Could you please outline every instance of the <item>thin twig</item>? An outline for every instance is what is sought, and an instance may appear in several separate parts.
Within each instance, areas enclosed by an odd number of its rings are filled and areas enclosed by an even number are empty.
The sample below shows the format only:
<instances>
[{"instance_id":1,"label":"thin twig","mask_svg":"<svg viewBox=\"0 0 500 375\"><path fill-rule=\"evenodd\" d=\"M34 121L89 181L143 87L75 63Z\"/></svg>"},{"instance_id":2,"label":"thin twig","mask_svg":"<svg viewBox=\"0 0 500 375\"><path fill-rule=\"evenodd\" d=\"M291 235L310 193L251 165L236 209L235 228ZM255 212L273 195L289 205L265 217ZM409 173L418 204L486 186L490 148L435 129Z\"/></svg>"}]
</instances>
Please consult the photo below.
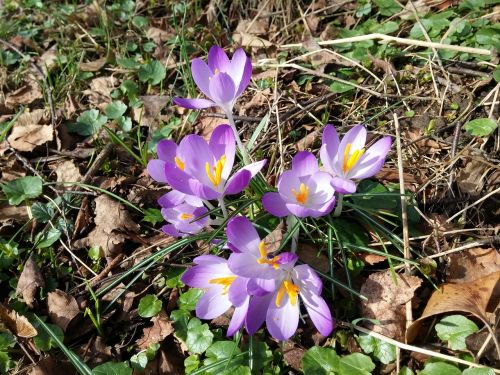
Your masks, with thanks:
<instances>
[{"instance_id":1,"label":"thin twig","mask_svg":"<svg viewBox=\"0 0 500 375\"><path fill-rule=\"evenodd\" d=\"M388 42L393 42L406 45L440 49L457 51L460 52L475 54L491 56L492 52L487 49L474 48L441 43L424 41L412 39L396 37L378 33L369 34L360 36L318 42L319 46L333 45L371 40L380 40ZM303 43L296 43L292 44L289 44L278 46L278 48L283 49L298 48L303 47Z\"/></svg>"},{"instance_id":2,"label":"thin twig","mask_svg":"<svg viewBox=\"0 0 500 375\"><path fill-rule=\"evenodd\" d=\"M500 188L498 188L496 189L479 199L475 202L469 205L468 205L458 212L452 216L448 219L445 221L448 223L452 221L461 214L470 208L471 208L489 198L489 197L494 195L500 192Z\"/></svg>"}]
</instances>

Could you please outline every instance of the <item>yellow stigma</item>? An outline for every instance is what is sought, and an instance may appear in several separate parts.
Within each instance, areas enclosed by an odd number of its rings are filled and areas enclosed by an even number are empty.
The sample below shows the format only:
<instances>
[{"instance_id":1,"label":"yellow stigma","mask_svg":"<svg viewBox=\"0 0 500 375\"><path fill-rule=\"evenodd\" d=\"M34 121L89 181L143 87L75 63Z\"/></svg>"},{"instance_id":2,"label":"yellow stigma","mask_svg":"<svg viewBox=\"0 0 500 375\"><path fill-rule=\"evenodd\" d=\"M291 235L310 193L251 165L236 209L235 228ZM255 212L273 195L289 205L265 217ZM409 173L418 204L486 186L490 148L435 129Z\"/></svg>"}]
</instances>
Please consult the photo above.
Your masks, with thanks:
<instances>
[{"instance_id":1,"label":"yellow stigma","mask_svg":"<svg viewBox=\"0 0 500 375\"><path fill-rule=\"evenodd\" d=\"M261 241L259 245L259 252L261 257L257 259L257 263L260 264L267 264L271 266L275 269L279 269L279 266L278 261L279 257L277 256L273 257L272 259L268 259L267 256L267 250L266 250L264 241Z\"/></svg>"},{"instance_id":2,"label":"yellow stigma","mask_svg":"<svg viewBox=\"0 0 500 375\"><path fill-rule=\"evenodd\" d=\"M234 280L235 280L236 276L227 276L229 277L224 277L216 278L209 280L210 285L211 284L215 284L222 285L223 287L223 294L227 294L229 288Z\"/></svg>"},{"instance_id":3,"label":"yellow stigma","mask_svg":"<svg viewBox=\"0 0 500 375\"><path fill-rule=\"evenodd\" d=\"M308 187L303 183L301 183L299 188L299 192L298 192L294 189L292 189L292 193L295 197L297 202L303 205L305 204L308 198L309 192L309 187Z\"/></svg>"},{"instance_id":4,"label":"yellow stigma","mask_svg":"<svg viewBox=\"0 0 500 375\"><path fill-rule=\"evenodd\" d=\"M183 213L181 214L179 215L181 216L179 216L181 220L186 220L191 219L195 216L193 214Z\"/></svg>"},{"instance_id":5,"label":"yellow stigma","mask_svg":"<svg viewBox=\"0 0 500 375\"><path fill-rule=\"evenodd\" d=\"M226 162L226 157L224 154L216 163L216 165L212 167L212 171L208 162L206 162L205 169L206 169L206 173L209 179L213 184L216 187L220 184L222 176L222 172L225 164Z\"/></svg>"},{"instance_id":6,"label":"yellow stigma","mask_svg":"<svg viewBox=\"0 0 500 375\"><path fill-rule=\"evenodd\" d=\"M281 285L277 293L275 303L277 307L280 307L281 303L281 301L285 293L287 293L291 304L293 306L295 306L300 288L288 280L285 280Z\"/></svg>"},{"instance_id":7,"label":"yellow stigma","mask_svg":"<svg viewBox=\"0 0 500 375\"><path fill-rule=\"evenodd\" d=\"M345 148L344 152L343 163L342 168L344 173L346 173L352 169L357 163L363 154L364 154L365 150L364 148L360 150L356 150L350 155L349 155L351 147L351 143L348 143Z\"/></svg>"},{"instance_id":8,"label":"yellow stigma","mask_svg":"<svg viewBox=\"0 0 500 375\"><path fill-rule=\"evenodd\" d=\"M185 165L180 158L176 157L175 158L175 163L177 167L183 171L184 171Z\"/></svg>"}]
</instances>

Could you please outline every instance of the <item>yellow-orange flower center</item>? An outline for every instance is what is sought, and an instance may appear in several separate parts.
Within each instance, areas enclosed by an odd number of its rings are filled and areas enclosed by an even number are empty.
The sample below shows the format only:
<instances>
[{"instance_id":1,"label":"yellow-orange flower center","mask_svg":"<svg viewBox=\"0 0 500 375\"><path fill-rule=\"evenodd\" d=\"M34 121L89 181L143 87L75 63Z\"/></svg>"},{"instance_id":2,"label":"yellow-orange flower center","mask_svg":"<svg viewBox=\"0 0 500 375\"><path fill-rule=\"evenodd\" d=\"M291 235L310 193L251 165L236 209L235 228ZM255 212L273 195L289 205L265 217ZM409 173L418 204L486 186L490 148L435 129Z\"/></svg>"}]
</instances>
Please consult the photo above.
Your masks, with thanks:
<instances>
[{"instance_id":1,"label":"yellow-orange flower center","mask_svg":"<svg viewBox=\"0 0 500 375\"><path fill-rule=\"evenodd\" d=\"M179 216L181 220L186 220L191 219L195 216L193 214L185 213L181 213L183 214L179 214L181 215Z\"/></svg>"},{"instance_id":2,"label":"yellow-orange flower center","mask_svg":"<svg viewBox=\"0 0 500 375\"><path fill-rule=\"evenodd\" d=\"M185 165L180 158L176 157L175 158L175 163L177 167L183 171L184 171Z\"/></svg>"},{"instance_id":3,"label":"yellow-orange flower center","mask_svg":"<svg viewBox=\"0 0 500 375\"><path fill-rule=\"evenodd\" d=\"M301 183L298 191L294 189L292 189L292 194L294 195L297 202L303 205L307 202L308 197L309 193L309 187L307 186L303 183Z\"/></svg>"},{"instance_id":4,"label":"yellow-orange flower center","mask_svg":"<svg viewBox=\"0 0 500 375\"><path fill-rule=\"evenodd\" d=\"M257 259L257 263L260 264L267 264L271 266L275 269L279 269L279 266L278 261L279 257L277 256L273 257L272 259L268 259L267 256L267 252L266 247L264 241L260 241L259 248L260 258Z\"/></svg>"},{"instance_id":5,"label":"yellow-orange flower center","mask_svg":"<svg viewBox=\"0 0 500 375\"><path fill-rule=\"evenodd\" d=\"M223 277L211 279L209 281L210 284L215 284L224 286L223 287L223 294L227 294L229 288L233 282L235 280L236 276L230 276L226 277Z\"/></svg>"},{"instance_id":6,"label":"yellow-orange flower center","mask_svg":"<svg viewBox=\"0 0 500 375\"><path fill-rule=\"evenodd\" d=\"M281 302L285 293L287 294L289 299L292 306L295 306L297 299L298 293L300 292L300 288L294 284L293 283L293 282L289 280L284 280L286 281L283 281L277 293L275 303L277 307L281 307Z\"/></svg>"},{"instance_id":7,"label":"yellow-orange flower center","mask_svg":"<svg viewBox=\"0 0 500 375\"><path fill-rule=\"evenodd\" d=\"M220 184L222 176L222 172L225 164L226 162L226 156L222 154L222 157L216 162L215 166L210 167L209 163L207 161L205 167L207 176L214 186L216 187Z\"/></svg>"},{"instance_id":8,"label":"yellow-orange flower center","mask_svg":"<svg viewBox=\"0 0 500 375\"><path fill-rule=\"evenodd\" d=\"M351 154L350 155L351 145L349 142L344 149L343 162L342 168L344 173L346 173L352 169L358 162L361 157L364 153L365 152L365 148L361 149L362 150L357 149Z\"/></svg>"}]
</instances>

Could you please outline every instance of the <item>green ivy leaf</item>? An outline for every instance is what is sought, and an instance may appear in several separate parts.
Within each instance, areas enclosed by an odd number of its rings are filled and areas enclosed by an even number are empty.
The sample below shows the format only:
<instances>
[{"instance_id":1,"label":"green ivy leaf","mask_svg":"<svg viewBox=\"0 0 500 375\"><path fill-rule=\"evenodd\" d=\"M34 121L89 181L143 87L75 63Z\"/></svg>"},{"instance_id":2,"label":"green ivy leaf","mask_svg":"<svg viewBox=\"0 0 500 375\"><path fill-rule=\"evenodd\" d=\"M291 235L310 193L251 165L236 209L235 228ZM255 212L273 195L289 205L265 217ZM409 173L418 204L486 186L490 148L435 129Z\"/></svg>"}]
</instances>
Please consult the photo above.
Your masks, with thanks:
<instances>
[{"instance_id":1,"label":"green ivy leaf","mask_svg":"<svg viewBox=\"0 0 500 375\"><path fill-rule=\"evenodd\" d=\"M355 204L367 209L376 210L394 211L398 204L396 195L390 195L388 189L383 185L377 182L369 180L364 180L359 183L356 194L352 196L352 199Z\"/></svg>"},{"instance_id":2,"label":"green ivy leaf","mask_svg":"<svg viewBox=\"0 0 500 375\"><path fill-rule=\"evenodd\" d=\"M443 362L428 362L422 371L418 372L419 375L461 375L461 371L453 365Z\"/></svg>"},{"instance_id":3,"label":"green ivy leaf","mask_svg":"<svg viewBox=\"0 0 500 375\"><path fill-rule=\"evenodd\" d=\"M466 349L466 345L465 341L466 337L475 332L478 331L477 325L472 321L461 315L450 315L452 316L447 316L440 320L435 326L436 331L439 338L444 341L448 341L450 348L454 350L462 350Z\"/></svg>"},{"instance_id":4,"label":"green ivy leaf","mask_svg":"<svg viewBox=\"0 0 500 375\"><path fill-rule=\"evenodd\" d=\"M39 232L35 237L35 241L37 249L41 249L50 247L53 244L61 237L61 232L58 228L54 227L50 227L47 231Z\"/></svg>"},{"instance_id":5,"label":"green ivy leaf","mask_svg":"<svg viewBox=\"0 0 500 375\"><path fill-rule=\"evenodd\" d=\"M43 329L36 328L39 334L33 338L36 347L40 350L44 351L48 351L52 348L58 347L55 340ZM62 330L59 326L52 324L45 323L49 328L60 341L64 341L64 334Z\"/></svg>"},{"instance_id":6,"label":"green ivy leaf","mask_svg":"<svg viewBox=\"0 0 500 375\"><path fill-rule=\"evenodd\" d=\"M6 352L0 351L0 373L3 374L8 374L10 369L14 367L15 367L15 362L11 360L11 359L8 352Z\"/></svg>"},{"instance_id":7,"label":"green ivy leaf","mask_svg":"<svg viewBox=\"0 0 500 375\"><path fill-rule=\"evenodd\" d=\"M138 77L141 82L147 82L152 85L156 85L160 83L166 76L166 70L163 64L156 60L153 60L141 66L138 71Z\"/></svg>"},{"instance_id":8,"label":"green ivy leaf","mask_svg":"<svg viewBox=\"0 0 500 375\"><path fill-rule=\"evenodd\" d=\"M148 363L148 358L146 352L140 352L140 353L133 355L130 359L130 363L133 369L136 370L140 371L144 371Z\"/></svg>"},{"instance_id":9,"label":"green ivy leaf","mask_svg":"<svg viewBox=\"0 0 500 375\"><path fill-rule=\"evenodd\" d=\"M335 81L330 86L330 90L335 93L343 93L354 90L355 87L351 85L345 84L344 83Z\"/></svg>"},{"instance_id":10,"label":"green ivy leaf","mask_svg":"<svg viewBox=\"0 0 500 375\"><path fill-rule=\"evenodd\" d=\"M108 118L105 116L101 115L97 109L92 109L84 112L77 118L77 122L74 124L68 124L68 130L71 132L75 132L80 135L85 136L89 136L94 134L98 132L103 125L107 122Z\"/></svg>"},{"instance_id":11,"label":"green ivy leaf","mask_svg":"<svg viewBox=\"0 0 500 375\"><path fill-rule=\"evenodd\" d=\"M401 10L401 6L394 0L374 0L374 3L378 6L379 10L379 13L384 16L391 16L397 13Z\"/></svg>"},{"instance_id":12,"label":"green ivy leaf","mask_svg":"<svg viewBox=\"0 0 500 375\"><path fill-rule=\"evenodd\" d=\"M185 310L175 310L171 312L170 317L174 323L175 331L174 335L181 340L185 342L187 338L188 324L191 316L189 312ZM197 318L192 318L195 319Z\"/></svg>"},{"instance_id":13,"label":"green ivy leaf","mask_svg":"<svg viewBox=\"0 0 500 375\"><path fill-rule=\"evenodd\" d=\"M472 367L467 369L462 372L462 375L495 375L494 371L492 369L488 368L472 368Z\"/></svg>"},{"instance_id":14,"label":"green ivy leaf","mask_svg":"<svg viewBox=\"0 0 500 375\"><path fill-rule=\"evenodd\" d=\"M2 189L7 198L10 205L17 205L27 199L32 199L37 197L42 194L42 181L39 177L31 176L26 176L8 182L2 185Z\"/></svg>"},{"instance_id":15,"label":"green ivy leaf","mask_svg":"<svg viewBox=\"0 0 500 375\"><path fill-rule=\"evenodd\" d=\"M199 368L200 362L200 361L198 356L196 355L191 355L184 359L184 365L186 374L188 374Z\"/></svg>"},{"instance_id":16,"label":"green ivy leaf","mask_svg":"<svg viewBox=\"0 0 500 375\"><path fill-rule=\"evenodd\" d=\"M132 121L130 117L126 116L122 116L117 119L117 122L122 131L127 132L129 132L132 128Z\"/></svg>"},{"instance_id":17,"label":"green ivy leaf","mask_svg":"<svg viewBox=\"0 0 500 375\"><path fill-rule=\"evenodd\" d=\"M413 371L406 366L403 366L400 370L398 374L399 375L414 375Z\"/></svg>"},{"instance_id":18,"label":"green ivy leaf","mask_svg":"<svg viewBox=\"0 0 500 375\"><path fill-rule=\"evenodd\" d=\"M358 342L365 353L369 354L372 353L381 363L386 364L392 363L396 358L396 347L393 345L366 334L363 334L358 337Z\"/></svg>"},{"instance_id":19,"label":"green ivy leaf","mask_svg":"<svg viewBox=\"0 0 500 375\"><path fill-rule=\"evenodd\" d=\"M485 137L491 134L497 128L498 124L494 120L487 118L480 118L469 121L464 125L464 129L469 133L474 136L481 137Z\"/></svg>"},{"instance_id":20,"label":"green ivy leaf","mask_svg":"<svg viewBox=\"0 0 500 375\"><path fill-rule=\"evenodd\" d=\"M200 354L204 352L209 348L212 343L214 335L210 330L208 324L201 324L201 320L193 318L190 321L187 328L188 329L187 334L186 344L190 352L194 354Z\"/></svg>"},{"instance_id":21,"label":"green ivy leaf","mask_svg":"<svg viewBox=\"0 0 500 375\"><path fill-rule=\"evenodd\" d=\"M114 101L106 106L104 110L105 114L111 119L117 119L121 117L126 111L127 110L127 106L123 102L118 100L119 101Z\"/></svg>"},{"instance_id":22,"label":"green ivy leaf","mask_svg":"<svg viewBox=\"0 0 500 375\"><path fill-rule=\"evenodd\" d=\"M41 223L46 223L52 219L54 217L55 213L54 207L52 203L44 204L40 202L34 202L31 207L31 211L34 219Z\"/></svg>"},{"instance_id":23,"label":"green ivy leaf","mask_svg":"<svg viewBox=\"0 0 500 375\"><path fill-rule=\"evenodd\" d=\"M145 318L149 318L157 315L161 311L162 305L162 301L158 299L156 295L150 294L142 297L139 303L138 308L138 312L141 317Z\"/></svg>"},{"instance_id":24,"label":"green ivy leaf","mask_svg":"<svg viewBox=\"0 0 500 375\"><path fill-rule=\"evenodd\" d=\"M332 374L334 372L336 373L339 369L339 357L334 350L315 346L308 350L305 354L302 359L302 367L305 374L328 375Z\"/></svg>"},{"instance_id":25,"label":"green ivy leaf","mask_svg":"<svg viewBox=\"0 0 500 375\"><path fill-rule=\"evenodd\" d=\"M197 302L201 297L203 293L204 292L200 289L192 288L186 292L181 295L178 300L178 304L179 308L184 310L191 311L195 310Z\"/></svg>"},{"instance_id":26,"label":"green ivy leaf","mask_svg":"<svg viewBox=\"0 0 500 375\"><path fill-rule=\"evenodd\" d=\"M0 349L1 351L5 351L15 346L16 342L16 340L12 334L8 333L0 333Z\"/></svg>"},{"instance_id":27,"label":"green ivy leaf","mask_svg":"<svg viewBox=\"0 0 500 375\"><path fill-rule=\"evenodd\" d=\"M206 358L204 361L204 366L210 365L222 360L233 357L241 352L236 343L232 341L217 341L210 346L205 352ZM223 363L210 369L209 372L213 374L217 374L224 370L232 370L238 367L243 364L243 358L236 358L232 359L228 362Z\"/></svg>"},{"instance_id":28,"label":"green ivy leaf","mask_svg":"<svg viewBox=\"0 0 500 375\"><path fill-rule=\"evenodd\" d=\"M126 362L108 362L94 368L92 371L92 375L132 375L132 370Z\"/></svg>"},{"instance_id":29,"label":"green ivy leaf","mask_svg":"<svg viewBox=\"0 0 500 375\"><path fill-rule=\"evenodd\" d=\"M150 223L154 225L160 222L161 222L165 221L159 209L151 208L149 208L144 210L144 217L143 221L145 221Z\"/></svg>"},{"instance_id":30,"label":"green ivy leaf","mask_svg":"<svg viewBox=\"0 0 500 375\"><path fill-rule=\"evenodd\" d=\"M373 370L375 366L370 357L360 353L354 353L349 355L342 357L339 362L339 369L338 371L339 375L370 375Z\"/></svg>"},{"instance_id":31,"label":"green ivy leaf","mask_svg":"<svg viewBox=\"0 0 500 375\"><path fill-rule=\"evenodd\" d=\"M180 279L185 270L181 268L172 268L174 267L167 269L166 273L165 274L165 285L169 288L173 288L180 287L184 286L184 285Z\"/></svg>"}]
</instances>

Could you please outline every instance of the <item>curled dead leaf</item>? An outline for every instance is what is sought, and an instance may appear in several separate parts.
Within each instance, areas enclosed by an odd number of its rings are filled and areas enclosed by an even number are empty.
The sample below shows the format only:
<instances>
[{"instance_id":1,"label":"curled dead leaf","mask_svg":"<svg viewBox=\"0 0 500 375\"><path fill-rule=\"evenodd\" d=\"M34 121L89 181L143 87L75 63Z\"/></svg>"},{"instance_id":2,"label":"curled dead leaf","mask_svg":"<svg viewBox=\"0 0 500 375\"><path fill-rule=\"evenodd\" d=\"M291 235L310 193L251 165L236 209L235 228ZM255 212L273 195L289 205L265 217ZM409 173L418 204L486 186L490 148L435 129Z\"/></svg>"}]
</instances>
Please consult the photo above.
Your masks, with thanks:
<instances>
[{"instance_id":1,"label":"curled dead leaf","mask_svg":"<svg viewBox=\"0 0 500 375\"><path fill-rule=\"evenodd\" d=\"M243 31L241 32L237 32L233 33L233 38L237 45L244 47L266 48L274 45L270 41L248 33Z\"/></svg>"},{"instance_id":2,"label":"curled dead leaf","mask_svg":"<svg viewBox=\"0 0 500 375\"><path fill-rule=\"evenodd\" d=\"M400 274L395 275L397 283L394 282L392 273L388 269L387 271L371 274L361 288L361 294L367 297L368 301L361 301L362 317L380 320L380 325L373 325L369 324L369 328L388 337L401 341L404 337L406 322L405 308L404 304L408 302L413 298L415 290L420 286L422 280L415 276Z\"/></svg>"},{"instance_id":3,"label":"curled dead leaf","mask_svg":"<svg viewBox=\"0 0 500 375\"><path fill-rule=\"evenodd\" d=\"M500 271L500 254L497 249L491 248L487 249L481 248L474 248L449 255L448 277L446 281L454 283L464 283L473 281L477 279L488 275L492 273Z\"/></svg>"},{"instance_id":4,"label":"curled dead leaf","mask_svg":"<svg viewBox=\"0 0 500 375\"><path fill-rule=\"evenodd\" d=\"M48 311L49 317L51 318L52 322L59 326L65 332L67 328L71 322L80 312L78 304L75 298L60 290L57 289L52 292L48 293L47 301Z\"/></svg>"},{"instance_id":5,"label":"curled dead leaf","mask_svg":"<svg viewBox=\"0 0 500 375\"><path fill-rule=\"evenodd\" d=\"M80 62L79 64L79 68L81 71L88 72L95 72L100 70L105 65L107 61L107 57L105 56L100 58L99 59L88 62Z\"/></svg>"},{"instance_id":6,"label":"curled dead leaf","mask_svg":"<svg viewBox=\"0 0 500 375\"><path fill-rule=\"evenodd\" d=\"M42 99L43 97L42 91L40 90L40 86L35 80L31 79L26 82L25 85L14 91L6 95L5 103L6 107L11 108L17 105L29 105L34 101L38 99Z\"/></svg>"},{"instance_id":7,"label":"curled dead leaf","mask_svg":"<svg viewBox=\"0 0 500 375\"><path fill-rule=\"evenodd\" d=\"M65 160L50 167L56 172L58 182L77 182L81 181L82 177L79 169L75 163L71 160ZM71 186L67 186L68 188Z\"/></svg>"},{"instance_id":8,"label":"curled dead leaf","mask_svg":"<svg viewBox=\"0 0 500 375\"><path fill-rule=\"evenodd\" d=\"M54 130L52 125L45 125L48 119L44 109L39 109L29 112L25 112L19 117L14 125L10 134L7 139L13 148L19 151L28 152L33 150L37 146L41 145L54 139Z\"/></svg>"},{"instance_id":9,"label":"curled dead leaf","mask_svg":"<svg viewBox=\"0 0 500 375\"><path fill-rule=\"evenodd\" d=\"M150 327L144 328L143 332L143 336L137 341L137 345L139 349L144 350L148 348L152 344L159 343L174 332L173 322L168 318L167 314L162 310L158 315L152 318L151 321L154 324Z\"/></svg>"},{"instance_id":10,"label":"curled dead leaf","mask_svg":"<svg viewBox=\"0 0 500 375\"><path fill-rule=\"evenodd\" d=\"M474 315L488 325L488 321L487 312L494 310L500 301L500 271L467 283L462 283L458 284L448 283L441 285L431 296L420 318L414 321L408 329L406 333L406 341L409 343L413 342L418 336L420 332L425 332L422 328L423 324L427 318L444 313L457 312L468 313Z\"/></svg>"},{"instance_id":11,"label":"curled dead leaf","mask_svg":"<svg viewBox=\"0 0 500 375\"><path fill-rule=\"evenodd\" d=\"M16 295L22 295L25 302L30 308L33 308L36 294L37 288L45 285L42 273L38 266L31 256L25 263L23 270L19 278L16 290Z\"/></svg>"},{"instance_id":12,"label":"curled dead leaf","mask_svg":"<svg viewBox=\"0 0 500 375\"><path fill-rule=\"evenodd\" d=\"M18 314L15 310L11 310L1 303L0 304L0 324L3 324L10 332L19 337L24 338L30 338L36 336L38 333L31 323L22 315Z\"/></svg>"}]
</instances>

